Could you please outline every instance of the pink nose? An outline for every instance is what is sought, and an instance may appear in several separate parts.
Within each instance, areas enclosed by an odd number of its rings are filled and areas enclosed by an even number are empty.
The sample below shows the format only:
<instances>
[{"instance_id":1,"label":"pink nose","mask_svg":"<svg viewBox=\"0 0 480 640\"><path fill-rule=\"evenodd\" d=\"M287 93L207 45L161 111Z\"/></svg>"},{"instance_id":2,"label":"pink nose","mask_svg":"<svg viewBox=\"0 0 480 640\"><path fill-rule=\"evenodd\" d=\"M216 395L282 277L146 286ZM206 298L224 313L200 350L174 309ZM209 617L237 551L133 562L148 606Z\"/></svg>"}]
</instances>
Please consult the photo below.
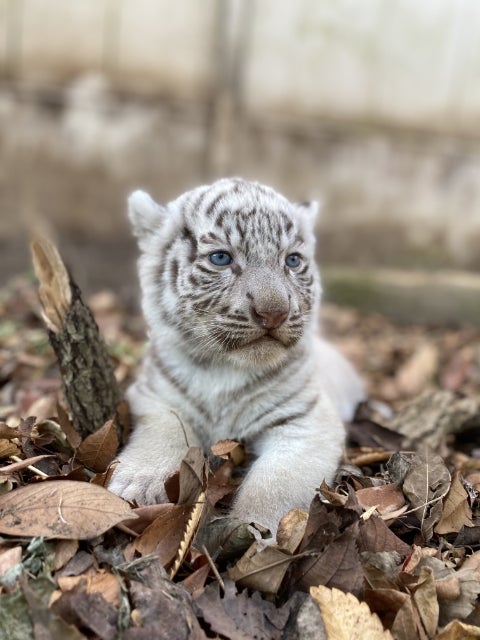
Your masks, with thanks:
<instances>
[{"instance_id":1,"label":"pink nose","mask_svg":"<svg viewBox=\"0 0 480 640\"><path fill-rule=\"evenodd\" d=\"M288 315L288 311L282 310L260 311L252 307L251 310L251 314L254 321L257 324L261 327L267 329L275 329L282 325L286 320Z\"/></svg>"}]
</instances>

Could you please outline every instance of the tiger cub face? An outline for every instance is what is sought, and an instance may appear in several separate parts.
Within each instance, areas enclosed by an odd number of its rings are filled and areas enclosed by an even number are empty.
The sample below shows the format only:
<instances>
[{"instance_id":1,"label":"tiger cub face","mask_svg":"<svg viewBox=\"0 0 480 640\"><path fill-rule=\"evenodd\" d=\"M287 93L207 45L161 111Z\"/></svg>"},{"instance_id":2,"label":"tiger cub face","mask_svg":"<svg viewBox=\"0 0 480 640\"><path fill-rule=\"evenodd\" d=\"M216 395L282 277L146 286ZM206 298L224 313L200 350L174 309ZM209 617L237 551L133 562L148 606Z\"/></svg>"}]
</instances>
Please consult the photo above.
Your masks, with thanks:
<instances>
[{"instance_id":1,"label":"tiger cub face","mask_svg":"<svg viewBox=\"0 0 480 640\"><path fill-rule=\"evenodd\" d=\"M306 333L313 330L320 293L319 277L314 262L314 224L316 204L294 204L268 187L239 179L224 179L184 194L166 206L157 205L145 192L135 191L129 199L129 214L141 251L139 269L143 298L143 309L154 342L157 335L164 345L167 334L170 344L198 363L231 364L242 369L273 367L287 359Z\"/></svg>"}]
</instances>

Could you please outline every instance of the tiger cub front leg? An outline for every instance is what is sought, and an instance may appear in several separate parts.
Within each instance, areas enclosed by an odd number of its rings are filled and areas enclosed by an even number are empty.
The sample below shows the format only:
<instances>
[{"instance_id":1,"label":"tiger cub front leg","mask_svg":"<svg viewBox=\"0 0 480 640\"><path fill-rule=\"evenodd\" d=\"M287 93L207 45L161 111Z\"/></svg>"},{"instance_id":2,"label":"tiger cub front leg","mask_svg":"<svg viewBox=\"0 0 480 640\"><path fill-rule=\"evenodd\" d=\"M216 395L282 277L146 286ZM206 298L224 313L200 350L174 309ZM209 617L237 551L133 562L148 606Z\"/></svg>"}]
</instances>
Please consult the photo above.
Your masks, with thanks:
<instances>
[{"instance_id":1,"label":"tiger cub front leg","mask_svg":"<svg viewBox=\"0 0 480 640\"><path fill-rule=\"evenodd\" d=\"M182 460L190 446L200 446L198 439L192 430L181 422L176 413L167 407L157 409L154 415L145 415L134 417L135 429L131 435L128 443L118 457L119 463L115 470L108 489L128 500L134 500L140 504L154 504L168 501L164 486L165 481L172 473L178 469Z\"/></svg>"},{"instance_id":2,"label":"tiger cub front leg","mask_svg":"<svg viewBox=\"0 0 480 640\"><path fill-rule=\"evenodd\" d=\"M322 438L322 425L315 425L315 433L311 433L314 429L289 425L275 428L261 436L254 445L254 450L258 457L251 466L239 489L231 511L233 517L249 523L254 522L269 528L274 537L281 519L290 509L299 508L308 509L316 491L324 479L328 482L332 481L342 452L343 444L343 425L333 417L329 420Z\"/></svg>"}]
</instances>

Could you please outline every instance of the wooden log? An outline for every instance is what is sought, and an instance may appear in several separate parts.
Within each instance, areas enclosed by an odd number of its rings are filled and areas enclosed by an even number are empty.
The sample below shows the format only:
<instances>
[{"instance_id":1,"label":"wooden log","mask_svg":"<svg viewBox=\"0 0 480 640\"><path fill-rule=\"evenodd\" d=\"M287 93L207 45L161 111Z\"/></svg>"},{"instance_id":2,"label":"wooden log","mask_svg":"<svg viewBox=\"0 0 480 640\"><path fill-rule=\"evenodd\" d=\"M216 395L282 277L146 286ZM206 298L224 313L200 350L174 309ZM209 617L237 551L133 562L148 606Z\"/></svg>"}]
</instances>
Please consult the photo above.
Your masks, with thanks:
<instances>
[{"instance_id":1,"label":"wooden log","mask_svg":"<svg viewBox=\"0 0 480 640\"><path fill-rule=\"evenodd\" d=\"M92 313L82 299L80 290L67 270L54 244L43 236L32 241L31 246L32 260L36 276L39 282L39 295L49 339L57 358L62 380L63 390L72 415L73 424L82 438L97 431L108 419L115 418L120 443L124 440L124 432L119 414L121 395L114 374L114 369Z\"/></svg>"}]
</instances>

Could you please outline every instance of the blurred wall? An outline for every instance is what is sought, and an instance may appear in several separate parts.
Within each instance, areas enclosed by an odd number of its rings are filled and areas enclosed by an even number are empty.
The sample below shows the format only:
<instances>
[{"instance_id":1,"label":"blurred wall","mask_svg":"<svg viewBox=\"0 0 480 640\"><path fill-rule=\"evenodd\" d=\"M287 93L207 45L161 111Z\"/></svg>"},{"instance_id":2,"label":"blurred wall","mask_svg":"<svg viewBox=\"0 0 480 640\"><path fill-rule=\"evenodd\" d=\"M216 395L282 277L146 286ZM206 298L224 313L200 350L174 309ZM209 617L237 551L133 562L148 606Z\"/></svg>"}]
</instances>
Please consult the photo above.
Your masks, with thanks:
<instances>
[{"instance_id":1,"label":"blurred wall","mask_svg":"<svg viewBox=\"0 0 480 640\"><path fill-rule=\"evenodd\" d=\"M323 262L367 265L480 268L480 4L475 0L336 0L181 0L0 0L0 248L5 259L16 238L24 246L24 229L40 219L65 237L74 263L96 243L102 256L116 250L122 257L132 249L123 217L126 192L139 186L150 189L157 198L165 201L187 188L224 174L238 174L270 183L291 198L317 197L324 201L319 248ZM9 258L12 269L25 257L18 247Z\"/></svg>"}]
</instances>

